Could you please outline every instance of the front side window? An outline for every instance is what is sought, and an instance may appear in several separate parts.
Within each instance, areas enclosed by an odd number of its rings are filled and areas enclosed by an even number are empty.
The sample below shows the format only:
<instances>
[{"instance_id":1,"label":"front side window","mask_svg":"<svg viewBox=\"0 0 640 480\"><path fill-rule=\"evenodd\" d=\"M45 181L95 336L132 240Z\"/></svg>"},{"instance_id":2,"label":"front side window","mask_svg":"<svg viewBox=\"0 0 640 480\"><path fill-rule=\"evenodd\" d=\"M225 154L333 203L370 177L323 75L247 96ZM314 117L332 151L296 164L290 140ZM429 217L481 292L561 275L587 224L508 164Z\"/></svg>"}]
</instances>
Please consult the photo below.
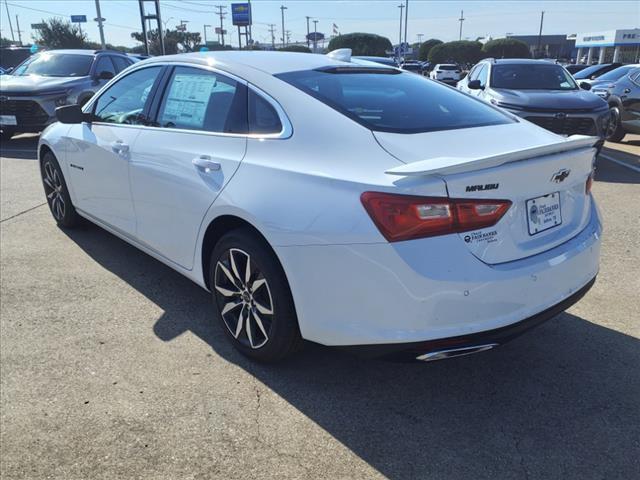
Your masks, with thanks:
<instances>
[{"instance_id":1,"label":"front side window","mask_svg":"<svg viewBox=\"0 0 640 480\"><path fill-rule=\"evenodd\" d=\"M471 81L477 79L479 71L485 66L482 64L478 64L472 68L468 75L468 80Z\"/></svg>"},{"instance_id":2,"label":"front side window","mask_svg":"<svg viewBox=\"0 0 640 480\"><path fill-rule=\"evenodd\" d=\"M485 103L415 74L405 73L390 69L358 68L339 68L290 72L276 75L281 79L331 107L371 130L399 133L415 133L511 123L515 122L510 117Z\"/></svg>"},{"instance_id":3,"label":"front side window","mask_svg":"<svg viewBox=\"0 0 640 480\"><path fill-rule=\"evenodd\" d=\"M195 68L185 67L176 67L168 86L158 116L158 123L160 127L226 133L246 133L247 129L246 122L246 88L234 80L216 73Z\"/></svg>"},{"instance_id":4,"label":"front side window","mask_svg":"<svg viewBox=\"0 0 640 480\"><path fill-rule=\"evenodd\" d=\"M111 56L111 58L114 63L116 68L116 72L118 73L123 70L130 66L132 62L122 57L118 56Z\"/></svg>"},{"instance_id":5,"label":"front side window","mask_svg":"<svg viewBox=\"0 0 640 480\"><path fill-rule=\"evenodd\" d=\"M37 75L51 77L79 77L88 75L94 58L93 55L75 54L59 54L45 52L35 55L23 62L13 73L13 75L23 76L30 75Z\"/></svg>"},{"instance_id":6,"label":"front side window","mask_svg":"<svg viewBox=\"0 0 640 480\"><path fill-rule=\"evenodd\" d=\"M103 56L98 57L95 69L95 74L98 75L105 71L111 73L114 77L116 73L113 64L108 56Z\"/></svg>"},{"instance_id":7,"label":"front side window","mask_svg":"<svg viewBox=\"0 0 640 480\"><path fill-rule=\"evenodd\" d=\"M520 90L528 89L535 90L575 90L579 88L571 75L562 67L558 65L549 63L550 64L499 64L493 66L491 76L491 84L492 88L498 88Z\"/></svg>"},{"instance_id":8,"label":"front side window","mask_svg":"<svg viewBox=\"0 0 640 480\"><path fill-rule=\"evenodd\" d=\"M488 77L488 69L487 65L483 65L481 69L478 73L478 77L477 78L480 82L481 87L482 86L486 86Z\"/></svg>"},{"instance_id":9,"label":"front side window","mask_svg":"<svg viewBox=\"0 0 640 480\"><path fill-rule=\"evenodd\" d=\"M100 98L94 103L94 120L107 123L122 124L144 125L148 123L144 114L145 106L150 99L150 93L162 67L158 66L141 69L126 75L101 94Z\"/></svg>"}]
</instances>

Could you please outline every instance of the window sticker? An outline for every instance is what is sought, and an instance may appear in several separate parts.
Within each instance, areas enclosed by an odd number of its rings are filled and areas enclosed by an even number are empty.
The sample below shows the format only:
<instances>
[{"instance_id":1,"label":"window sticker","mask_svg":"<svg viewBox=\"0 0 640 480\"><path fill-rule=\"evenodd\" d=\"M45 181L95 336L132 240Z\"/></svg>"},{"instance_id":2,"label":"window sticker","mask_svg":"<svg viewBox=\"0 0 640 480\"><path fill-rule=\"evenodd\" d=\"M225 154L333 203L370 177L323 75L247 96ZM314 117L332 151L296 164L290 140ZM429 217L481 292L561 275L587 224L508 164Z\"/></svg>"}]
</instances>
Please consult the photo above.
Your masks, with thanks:
<instances>
[{"instance_id":1,"label":"window sticker","mask_svg":"<svg viewBox=\"0 0 640 480\"><path fill-rule=\"evenodd\" d=\"M162 117L162 124L166 126L167 124L172 123L181 127L191 127L202 128L211 94L216 84L216 77L212 75L190 74L177 74L174 78L171 86Z\"/></svg>"}]
</instances>

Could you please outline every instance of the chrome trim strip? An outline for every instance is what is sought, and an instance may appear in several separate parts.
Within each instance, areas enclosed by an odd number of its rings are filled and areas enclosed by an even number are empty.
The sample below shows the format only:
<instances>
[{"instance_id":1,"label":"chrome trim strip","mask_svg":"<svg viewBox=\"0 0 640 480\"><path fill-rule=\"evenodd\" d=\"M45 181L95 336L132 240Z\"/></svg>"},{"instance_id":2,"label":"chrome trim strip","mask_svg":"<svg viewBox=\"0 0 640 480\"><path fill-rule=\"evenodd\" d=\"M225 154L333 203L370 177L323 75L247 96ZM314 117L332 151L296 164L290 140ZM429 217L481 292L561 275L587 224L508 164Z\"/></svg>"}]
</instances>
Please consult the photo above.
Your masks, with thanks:
<instances>
[{"instance_id":1,"label":"chrome trim strip","mask_svg":"<svg viewBox=\"0 0 640 480\"><path fill-rule=\"evenodd\" d=\"M427 361L432 361L455 357L468 355L489 350L499 345L500 344L495 343L473 346L471 346L442 350L427 353L416 357L416 360Z\"/></svg>"}]
</instances>

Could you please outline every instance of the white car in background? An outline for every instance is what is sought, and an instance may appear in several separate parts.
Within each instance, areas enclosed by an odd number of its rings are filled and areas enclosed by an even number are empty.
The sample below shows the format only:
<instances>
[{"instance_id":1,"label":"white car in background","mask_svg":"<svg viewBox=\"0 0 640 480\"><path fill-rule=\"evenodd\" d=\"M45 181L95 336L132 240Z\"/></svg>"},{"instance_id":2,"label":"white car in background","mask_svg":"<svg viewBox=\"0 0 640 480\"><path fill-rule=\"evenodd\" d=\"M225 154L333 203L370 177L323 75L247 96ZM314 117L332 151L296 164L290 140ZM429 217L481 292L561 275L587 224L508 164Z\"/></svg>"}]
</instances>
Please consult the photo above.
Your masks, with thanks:
<instances>
[{"instance_id":1,"label":"white car in background","mask_svg":"<svg viewBox=\"0 0 640 480\"><path fill-rule=\"evenodd\" d=\"M454 64L437 64L430 73L429 75L431 79L441 81L441 82L454 84L458 82L461 78L461 70L459 66Z\"/></svg>"},{"instance_id":2,"label":"white car in background","mask_svg":"<svg viewBox=\"0 0 640 480\"><path fill-rule=\"evenodd\" d=\"M234 346L247 355L261 361L276 361L298 350L303 339L384 357L433 360L491 349L569 307L589 289L598 273L601 224L590 190L596 138L582 137L563 138L458 91L398 69L350 60L350 52L341 51L329 56L276 52L212 52L157 57L137 63L110 82L85 105L58 108L59 121L43 133L38 150L45 193L55 221L64 229L76 225L82 216L141 249L211 292L216 317Z\"/></svg>"}]
</instances>

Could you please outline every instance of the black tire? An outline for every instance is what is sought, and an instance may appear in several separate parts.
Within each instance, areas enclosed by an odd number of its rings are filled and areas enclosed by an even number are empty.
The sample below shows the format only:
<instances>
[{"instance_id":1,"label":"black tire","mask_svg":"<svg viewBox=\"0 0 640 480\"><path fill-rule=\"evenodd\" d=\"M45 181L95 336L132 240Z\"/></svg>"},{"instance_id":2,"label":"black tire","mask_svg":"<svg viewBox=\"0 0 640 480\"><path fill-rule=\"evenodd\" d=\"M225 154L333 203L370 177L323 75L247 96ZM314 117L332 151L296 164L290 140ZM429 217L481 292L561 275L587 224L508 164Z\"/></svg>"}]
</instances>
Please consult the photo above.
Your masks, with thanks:
<instances>
[{"instance_id":1,"label":"black tire","mask_svg":"<svg viewBox=\"0 0 640 480\"><path fill-rule=\"evenodd\" d=\"M609 127L606 132L606 140L613 142L619 142L625 137L626 133L622 128L622 124L620 120L620 111L618 107L614 105L610 107L610 112L611 114Z\"/></svg>"},{"instance_id":2,"label":"black tire","mask_svg":"<svg viewBox=\"0 0 640 480\"><path fill-rule=\"evenodd\" d=\"M41 176L49 208L58 226L64 228L72 228L78 225L81 219L77 213L71 201L66 183L59 165L55 157L51 152L47 152L43 157L40 165L41 169Z\"/></svg>"},{"instance_id":3,"label":"black tire","mask_svg":"<svg viewBox=\"0 0 640 480\"><path fill-rule=\"evenodd\" d=\"M261 362L275 362L290 356L301 348L303 343L300 333L292 297L285 274L279 262L270 248L257 234L247 227L234 230L224 235L214 247L211 257L209 276L214 305L219 319L226 334L235 348L248 357ZM247 282L247 259L250 265Z\"/></svg>"}]
</instances>

